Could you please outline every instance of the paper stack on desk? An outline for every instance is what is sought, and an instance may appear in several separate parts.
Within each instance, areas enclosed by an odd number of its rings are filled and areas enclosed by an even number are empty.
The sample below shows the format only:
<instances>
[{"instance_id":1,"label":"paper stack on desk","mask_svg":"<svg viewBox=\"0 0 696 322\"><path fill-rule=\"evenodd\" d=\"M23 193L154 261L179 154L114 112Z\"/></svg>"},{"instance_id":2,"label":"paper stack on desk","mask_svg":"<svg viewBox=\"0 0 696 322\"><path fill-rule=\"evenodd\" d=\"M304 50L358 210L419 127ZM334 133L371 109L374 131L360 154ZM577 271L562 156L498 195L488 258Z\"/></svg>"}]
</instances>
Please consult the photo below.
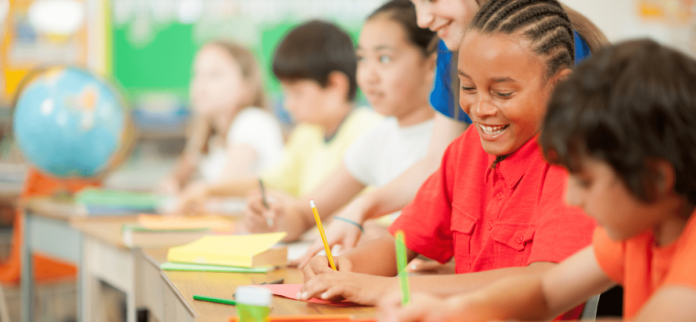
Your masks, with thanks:
<instances>
[{"instance_id":1,"label":"paper stack on desk","mask_svg":"<svg viewBox=\"0 0 696 322\"><path fill-rule=\"evenodd\" d=\"M140 213L150 213L155 212L159 204L164 200L163 196L147 193L101 189L93 188L88 188L82 190L75 195L75 203L83 207L88 216L113 215L134 215Z\"/></svg>"},{"instance_id":2,"label":"paper stack on desk","mask_svg":"<svg viewBox=\"0 0 696 322\"><path fill-rule=\"evenodd\" d=\"M233 222L220 216L166 216L158 215L140 214L138 217L138 222L141 227L153 230L167 230L190 229L209 229L213 232L218 233L232 233L234 230L234 226Z\"/></svg>"},{"instance_id":3,"label":"paper stack on desk","mask_svg":"<svg viewBox=\"0 0 696 322\"><path fill-rule=\"evenodd\" d=\"M231 234L234 230L234 224L230 221L218 216L177 217L142 214L138 216L138 224L123 226L123 240L124 244L130 247L163 247L183 245L197 240L207 235L215 233L219 234L222 233Z\"/></svg>"},{"instance_id":4,"label":"paper stack on desk","mask_svg":"<svg viewBox=\"0 0 696 322\"><path fill-rule=\"evenodd\" d=\"M167 258L169 262L195 264L242 267L248 267L285 266L287 261L287 247L272 247L285 237L285 232L278 233L243 235L211 236L206 236L192 243L170 249Z\"/></svg>"},{"instance_id":5,"label":"paper stack on desk","mask_svg":"<svg viewBox=\"0 0 696 322\"><path fill-rule=\"evenodd\" d=\"M170 229L151 229L138 225L123 225L122 229L123 243L129 247L146 247L150 248L159 247L168 247L181 245L189 243L199 239L211 233L209 228Z\"/></svg>"}]
</instances>

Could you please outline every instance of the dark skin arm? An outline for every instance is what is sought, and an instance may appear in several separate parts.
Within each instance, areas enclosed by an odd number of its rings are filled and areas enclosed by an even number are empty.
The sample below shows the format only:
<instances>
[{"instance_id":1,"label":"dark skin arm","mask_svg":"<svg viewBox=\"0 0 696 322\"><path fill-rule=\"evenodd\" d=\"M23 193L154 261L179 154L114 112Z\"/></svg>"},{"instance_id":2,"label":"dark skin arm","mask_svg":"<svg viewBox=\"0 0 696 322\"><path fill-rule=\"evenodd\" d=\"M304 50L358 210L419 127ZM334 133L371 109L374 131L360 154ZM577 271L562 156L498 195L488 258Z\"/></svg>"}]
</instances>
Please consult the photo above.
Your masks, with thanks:
<instances>
[{"instance_id":1,"label":"dark skin arm","mask_svg":"<svg viewBox=\"0 0 696 322\"><path fill-rule=\"evenodd\" d=\"M338 272L332 271L325 256L317 256L303 269L305 277L305 284L300 292L301 298L306 299L314 297L333 300L339 300L346 299L353 302L365 305L376 305L379 300L390 293L398 290L398 280L392 276L397 274L394 239L390 234L381 238L365 244L341 256L335 257ZM538 262L525 267L515 267L465 274L447 275L415 276L409 277L410 288L414 292L423 292L441 296L448 296L475 291L506 277L541 274L556 265L552 263ZM410 249L407 252L409 261L419 255Z\"/></svg>"}]
</instances>

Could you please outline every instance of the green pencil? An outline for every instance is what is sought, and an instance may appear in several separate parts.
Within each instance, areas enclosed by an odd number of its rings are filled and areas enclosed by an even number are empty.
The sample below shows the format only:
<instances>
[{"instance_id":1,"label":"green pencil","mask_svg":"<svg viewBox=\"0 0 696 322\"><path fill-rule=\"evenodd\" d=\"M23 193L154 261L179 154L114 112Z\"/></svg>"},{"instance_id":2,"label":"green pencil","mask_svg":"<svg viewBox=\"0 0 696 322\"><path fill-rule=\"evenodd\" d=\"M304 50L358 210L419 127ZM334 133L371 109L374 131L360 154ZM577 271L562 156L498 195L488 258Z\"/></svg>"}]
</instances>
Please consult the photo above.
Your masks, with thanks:
<instances>
[{"instance_id":1,"label":"green pencil","mask_svg":"<svg viewBox=\"0 0 696 322\"><path fill-rule=\"evenodd\" d=\"M198 295L193 295L193 299L196 300L211 302L216 303L231 305L236 305L236 301L235 300L231 300L219 298L210 297Z\"/></svg>"},{"instance_id":2,"label":"green pencil","mask_svg":"<svg viewBox=\"0 0 696 322\"><path fill-rule=\"evenodd\" d=\"M396 248L397 266L402 295L402 305L407 305L410 301L410 291L408 281L408 272L406 271L407 259L407 253L405 243L404 232L400 230L395 233Z\"/></svg>"}]
</instances>

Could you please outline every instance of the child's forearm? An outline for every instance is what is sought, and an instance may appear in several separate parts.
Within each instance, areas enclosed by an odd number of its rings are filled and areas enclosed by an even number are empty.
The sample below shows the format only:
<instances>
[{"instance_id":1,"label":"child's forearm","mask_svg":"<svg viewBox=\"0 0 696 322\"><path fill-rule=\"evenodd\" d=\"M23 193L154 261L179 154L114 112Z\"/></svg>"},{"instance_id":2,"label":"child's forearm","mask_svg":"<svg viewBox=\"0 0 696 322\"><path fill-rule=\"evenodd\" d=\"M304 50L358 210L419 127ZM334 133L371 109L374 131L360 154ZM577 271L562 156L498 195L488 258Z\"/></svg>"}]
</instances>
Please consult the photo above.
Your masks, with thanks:
<instances>
[{"instance_id":1,"label":"child's forearm","mask_svg":"<svg viewBox=\"0 0 696 322\"><path fill-rule=\"evenodd\" d=\"M463 311L475 321L504 320L512 319L517 320L550 320L563 312L553 312L549 306L543 289L541 275L535 275L517 276L501 280L477 292L459 298Z\"/></svg>"},{"instance_id":2,"label":"child's forearm","mask_svg":"<svg viewBox=\"0 0 696 322\"><path fill-rule=\"evenodd\" d=\"M176 162L172 173L170 177L177 182L180 186L184 184L188 181L195 169L194 163L189 160L191 158L186 155L182 155Z\"/></svg>"},{"instance_id":3,"label":"child's forearm","mask_svg":"<svg viewBox=\"0 0 696 322\"><path fill-rule=\"evenodd\" d=\"M440 275L414 276L410 278L411 288L414 292L424 292L440 296L451 296L478 291L495 283L507 278L540 274L553 267L556 264L543 262L544 263L535 263L526 267L515 267L498 269L473 273L449 275Z\"/></svg>"},{"instance_id":4,"label":"child's forearm","mask_svg":"<svg viewBox=\"0 0 696 322\"><path fill-rule=\"evenodd\" d=\"M244 196L255 189L259 188L258 178L254 176L246 176L235 180L227 182L222 182L209 186L207 190L207 196L218 196L222 197L227 196Z\"/></svg>"},{"instance_id":5,"label":"child's forearm","mask_svg":"<svg viewBox=\"0 0 696 322\"><path fill-rule=\"evenodd\" d=\"M365 274L391 277L397 274L395 247L395 239L389 234L361 245L350 251L342 255L348 258L352 264L352 271ZM407 249L409 261L417 256L415 252Z\"/></svg>"}]
</instances>

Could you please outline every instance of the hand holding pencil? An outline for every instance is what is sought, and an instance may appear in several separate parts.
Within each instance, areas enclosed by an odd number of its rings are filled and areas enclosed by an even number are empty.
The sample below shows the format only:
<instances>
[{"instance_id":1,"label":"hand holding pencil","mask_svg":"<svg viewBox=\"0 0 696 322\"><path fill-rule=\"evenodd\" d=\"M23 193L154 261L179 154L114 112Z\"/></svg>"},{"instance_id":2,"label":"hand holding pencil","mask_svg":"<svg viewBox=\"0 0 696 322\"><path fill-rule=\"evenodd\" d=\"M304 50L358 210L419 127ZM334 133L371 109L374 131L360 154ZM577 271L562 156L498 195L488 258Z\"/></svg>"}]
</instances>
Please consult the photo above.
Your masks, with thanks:
<instances>
[{"instance_id":1,"label":"hand holding pencil","mask_svg":"<svg viewBox=\"0 0 696 322\"><path fill-rule=\"evenodd\" d=\"M247 231L251 233L265 233L279 231L283 231L282 223L285 216L287 206L286 197L274 191L264 191L264 194L260 190L247 196L247 204L243 213L243 224Z\"/></svg>"}]
</instances>

